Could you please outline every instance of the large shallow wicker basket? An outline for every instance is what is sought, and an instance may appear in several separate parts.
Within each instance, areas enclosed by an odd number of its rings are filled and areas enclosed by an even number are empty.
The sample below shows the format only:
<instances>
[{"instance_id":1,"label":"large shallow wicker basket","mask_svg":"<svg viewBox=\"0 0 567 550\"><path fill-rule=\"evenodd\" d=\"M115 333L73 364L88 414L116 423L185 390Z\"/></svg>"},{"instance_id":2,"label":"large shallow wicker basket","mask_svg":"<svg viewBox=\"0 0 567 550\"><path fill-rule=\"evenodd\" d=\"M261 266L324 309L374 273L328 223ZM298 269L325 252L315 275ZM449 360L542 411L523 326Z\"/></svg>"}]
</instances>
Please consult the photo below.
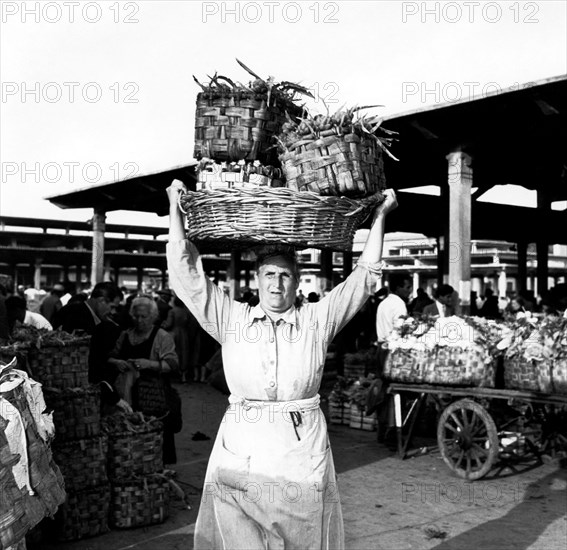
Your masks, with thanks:
<instances>
[{"instance_id":1,"label":"large shallow wicker basket","mask_svg":"<svg viewBox=\"0 0 567 550\"><path fill-rule=\"evenodd\" d=\"M375 139L361 137L355 134L341 136L334 134L329 130L332 134L315 140L307 140L299 141L289 147L288 151L279 156L288 188L300 191L311 191L324 195L344 195L352 197L367 196L385 188L385 179L382 152Z\"/></svg>"},{"instance_id":2,"label":"large shallow wicker basket","mask_svg":"<svg viewBox=\"0 0 567 550\"><path fill-rule=\"evenodd\" d=\"M226 248L244 248L264 244L284 244L302 248L318 248L336 250L351 250L355 230L382 199L380 193L358 201L345 197L321 196L311 192L298 192L285 188L265 188L261 189L233 189L197 191L180 195L179 204L182 211L187 215L189 240Z\"/></svg>"},{"instance_id":3,"label":"large shallow wicker basket","mask_svg":"<svg viewBox=\"0 0 567 550\"><path fill-rule=\"evenodd\" d=\"M261 93L241 91L217 90L209 92L202 92L198 94L196 103L195 140L194 154L195 158L207 157L222 161L259 160L266 164L274 164L278 163L274 137L281 130L281 126L286 122L286 111L292 116L298 116L301 112L301 108L289 103L285 103L278 97L268 98L267 93Z\"/></svg>"}]
</instances>

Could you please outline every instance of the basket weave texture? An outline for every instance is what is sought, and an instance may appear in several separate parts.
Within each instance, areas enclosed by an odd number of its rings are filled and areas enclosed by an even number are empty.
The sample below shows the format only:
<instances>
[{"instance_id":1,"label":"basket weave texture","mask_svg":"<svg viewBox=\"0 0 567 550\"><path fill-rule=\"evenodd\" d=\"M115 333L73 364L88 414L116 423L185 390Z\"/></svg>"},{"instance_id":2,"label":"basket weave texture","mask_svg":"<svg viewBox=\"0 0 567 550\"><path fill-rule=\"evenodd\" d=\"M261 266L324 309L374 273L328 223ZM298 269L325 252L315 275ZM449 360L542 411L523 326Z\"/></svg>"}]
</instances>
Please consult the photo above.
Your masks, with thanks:
<instances>
[{"instance_id":1,"label":"basket weave texture","mask_svg":"<svg viewBox=\"0 0 567 550\"><path fill-rule=\"evenodd\" d=\"M553 383L553 391L558 394L567 395L567 351L561 354L554 360L552 368Z\"/></svg>"},{"instance_id":2,"label":"basket weave texture","mask_svg":"<svg viewBox=\"0 0 567 550\"><path fill-rule=\"evenodd\" d=\"M70 491L77 491L105 484L108 480L106 466L108 447L108 439L106 435L102 435L91 438L65 442L54 445L53 454L55 461L59 466L64 477L66 489Z\"/></svg>"},{"instance_id":3,"label":"basket weave texture","mask_svg":"<svg viewBox=\"0 0 567 550\"><path fill-rule=\"evenodd\" d=\"M286 119L286 110L292 117L301 114L301 108L285 102L278 98L268 98L268 94L242 91L218 91L202 92L197 95L196 105L194 158L206 157L222 161L259 160L266 164L272 165L278 163L274 137L279 132Z\"/></svg>"},{"instance_id":4,"label":"basket weave texture","mask_svg":"<svg viewBox=\"0 0 567 550\"><path fill-rule=\"evenodd\" d=\"M10 509L4 510L0 507L0 548L6 548L11 547L19 543L24 537L29 528L29 524L24 507L21 501L16 501Z\"/></svg>"},{"instance_id":5,"label":"basket weave texture","mask_svg":"<svg viewBox=\"0 0 567 550\"><path fill-rule=\"evenodd\" d=\"M142 426L137 426L136 431L112 431L109 426L103 424L103 428L108 434L109 439L108 460L108 475L111 480L120 479L126 479L134 475L146 475L161 472L163 468L162 448L163 432L162 424L155 420L145 422Z\"/></svg>"},{"instance_id":6,"label":"basket weave texture","mask_svg":"<svg viewBox=\"0 0 567 550\"><path fill-rule=\"evenodd\" d=\"M485 352L479 345L465 349L457 346L438 346L430 349L394 349L388 354L384 371L384 377L394 382L420 384L489 387L495 387L496 365L494 360L488 363L485 362Z\"/></svg>"},{"instance_id":7,"label":"basket weave texture","mask_svg":"<svg viewBox=\"0 0 567 550\"><path fill-rule=\"evenodd\" d=\"M510 389L528 391L543 391L547 393L551 391L550 385L551 381L551 362L525 358L521 356L516 356L512 358L505 358L504 365L504 384L506 389Z\"/></svg>"},{"instance_id":8,"label":"basket weave texture","mask_svg":"<svg viewBox=\"0 0 567 550\"><path fill-rule=\"evenodd\" d=\"M56 522L55 537L61 541L70 541L99 535L108 531L108 520L110 493L110 488L108 484L104 484L97 487L88 488L81 491L68 492L66 501L59 509L56 515Z\"/></svg>"},{"instance_id":9,"label":"basket weave texture","mask_svg":"<svg viewBox=\"0 0 567 550\"><path fill-rule=\"evenodd\" d=\"M88 344L89 338L79 338L75 341L67 343L63 346L48 346L30 349L27 356L28 368L32 377L45 386L63 389L88 386L88 360L89 348Z\"/></svg>"},{"instance_id":10,"label":"basket weave texture","mask_svg":"<svg viewBox=\"0 0 567 550\"><path fill-rule=\"evenodd\" d=\"M88 438L98 436L101 430L100 423L101 417L100 388L95 386L84 388L73 388L62 390L51 388L45 388L44 393L47 406L53 409L53 419L56 431L56 442L61 442Z\"/></svg>"},{"instance_id":11,"label":"basket weave texture","mask_svg":"<svg viewBox=\"0 0 567 550\"><path fill-rule=\"evenodd\" d=\"M189 192L180 196L179 203L181 210L187 215L189 240L233 248L244 248L261 244L284 244L302 248L321 248L335 250L351 250L355 231L372 210L383 198L378 194L358 201L346 197L324 197L311 192L300 193L286 188L265 188L261 189L224 189Z\"/></svg>"},{"instance_id":12,"label":"basket weave texture","mask_svg":"<svg viewBox=\"0 0 567 550\"><path fill-rule=\"evenodd\" d=\"M355 134L335 135L332 129L321 133L332 133L314 140L299 141L289 147L288 151L279 156L288 187L297 191L312 191L322 195L343 195L353 197L364 197L375 193L385 188L385 179L382 152L375 139L361 137Z\"/></svg>"},{"instance_id":13,"label":"basket weave texture","mask_svg":"<svg viewBox=\"0 0 567 550\"><path fill-rule=\"evenodd\" d=\"M161 523L169 516L170 485L167 479L160 475L154 474L137 479L133 478L113 481L110 510L110 522L113 527L120 528L128 528Z\"/></svg>"}]
</instances>

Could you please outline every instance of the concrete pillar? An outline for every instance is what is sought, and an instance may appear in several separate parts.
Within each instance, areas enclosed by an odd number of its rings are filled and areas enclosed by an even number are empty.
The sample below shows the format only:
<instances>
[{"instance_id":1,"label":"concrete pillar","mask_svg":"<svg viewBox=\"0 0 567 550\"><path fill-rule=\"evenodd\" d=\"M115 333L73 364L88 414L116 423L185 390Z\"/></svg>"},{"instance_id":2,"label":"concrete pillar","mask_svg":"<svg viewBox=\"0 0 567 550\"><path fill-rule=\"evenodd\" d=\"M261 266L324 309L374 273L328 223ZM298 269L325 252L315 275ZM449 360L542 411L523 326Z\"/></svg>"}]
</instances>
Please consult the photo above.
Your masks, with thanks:
<instances>
[{"instance_id":1,"label":"concrete pillar","mask_svg":"<svg viewBox=\"0 0 567 550\"><path fill-rule=\"evenodd\" d=\"M161 286L162 288L166 288L168 286L167 284L168 282L167 271L166 269L162 269L161 272Z\"/></svg>"},{"instance_id":2,"label":"concrete pillar","mask_svg":"<svg viewBox=\"0 0 567 550\"><path fill-rule=\"evenodd\" d=\"M120 276L120 268L119 266L115 266L114 270L114 280L116 285L119 286L120 286L119 278Z\"/></svg>"},{"instance_id":3,"label":"concrete pillar","mask_svg":"<svg viewBox=\"0 0 567 550\"><path fill-rule=\"evenodd\" d=\"M138 291L141 291L143 287L144 274L144 270L143 267L137 267L137 287Z\"/></svg>"},{"instance_id":4,"label":"concrete pillar","mask_svg":"<svg viewBox=\"0 0 567 550\"><path fill-rule=\"evenodd\" d=\"M420 284L420 275L418 271L414 271L412 275L413 291L413 297L417 296L417 289L419 288Z\"/></svg>"},{"instance_id":5,"label":"concrete pillar","mask_svg":"<svg viewBox=\"0 0 567 550\"><path fill-rule=\"evenodd\" d=\"M470 258L471 242L471 196L472 178L471 157L462 151L458 151L447 154L448 166L449 210L449 245L445 248L449 255L448 276L449 284L458 292L463 308L468 307L470 303L471 277L471 262Z\"/></svg>"},{"instance_id":6,"label":"concrete pillar","mask_svg":"<svg viewBox=\"0 0 567 550\"><path fill-rule=\"evenodd\" d=\"M33 265L34 271L33 284L35 289L41 289L41 276L42 258L37 258L35 259L34 266Z\"/></svg>"},{"instance_id":7,"label":"concrete pillar","mask_svg":"<svg viewBox=\"0 0 567 550\"><path fill-rule=\"evenodd\" d=\"M538 291L540 294L545 292L548 288L548 249L549 243L543 239L539 239L536 243L537 265L537 275ZM550 211L551 201L549 197L549 194L546 189L537 189L537 199L538 217L542 225L545 225L546 221L546 214Z\"/></svg>"},{"instance_id":8,"label":"concrete pillar","mask_svg":"<svg viewBox=\"0 0 567 550\"><path fill-rule=\"evenodd\" d=\"M240 293L240 282L241 260L241 251L231 251L231 259L229 269L227 275L227 282L229 290L229 294L230 298L234 300L238 298Z\"/></svg>"},{"instance_id":9,"label":"concrete pillar","mask_svg":"<svg viewBox=\"0 0 567 550\"><path fill-rule=\"evenodd\" d=\"M523 291L527 289L527 244L525 241L517 242L517 288L519 291Z\"/></svg>"},{"instance_id":10,"label":"concrete pillar","mask_svg":"<svg viewBox=\"0 0 567 550\"><path fill-rule=\"evenodd\" d=\"M95 209L92 220L93 229L92 248L91 277L91 285L93 286L103 281L104 255L104 243L105 221L106 216L104 211Z\"/></svg>"},{"instance_id":11,"label":"concrete pillar","mask_svg":"<svg viewBox=\"0 0 567 550\"><path fill-rule=\"evenodd\" d=\"M506 297L507 289L507 281L506 272L503 268L499 273L498 282L498 293L499 297L503 298Z\"/></svg>"},{"instance_id":12,"label":"concrete pillar","mask_svg":"<svg viewBox=\"0 0 567 550\"><path fill-rule=\"evenodd\" d=\"M333 287L332 281L333 277L332 270L332 251L328 250L321 250L321 268L320 272L322 280L323 290L329 289Z\"/></svg>"},{"instance_id":13,"label":"concrete pillar","mask_svg":"<svg viewBox=\"0 0 567 550\"><path fill-rule=\"evenodd\" d=\"M475 277L471 279L471 291L475 291L479 297L482 293L482 279L479 277Z\"/></svg>"},{"instance_id":14,"label":"concrete pillar","mask_svg":"<svg viewBox=\"0 0 567 550\"><path fill-rule=\"evenodd\" d=\"M75 272L75 289L77 293L81 291L82 283L82 271L83 267L80 263L76 265Z\"/></svg>"}]
</instances>

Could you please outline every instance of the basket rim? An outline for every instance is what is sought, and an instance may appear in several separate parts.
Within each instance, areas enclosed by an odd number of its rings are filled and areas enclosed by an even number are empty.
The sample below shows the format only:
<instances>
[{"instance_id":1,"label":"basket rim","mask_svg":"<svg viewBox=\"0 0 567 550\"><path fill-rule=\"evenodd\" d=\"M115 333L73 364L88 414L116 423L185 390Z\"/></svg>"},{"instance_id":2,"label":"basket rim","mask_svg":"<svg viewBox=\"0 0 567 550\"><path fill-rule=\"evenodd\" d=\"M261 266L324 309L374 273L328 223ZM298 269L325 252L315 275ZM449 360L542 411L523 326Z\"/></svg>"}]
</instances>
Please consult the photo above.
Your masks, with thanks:
<instances>
[{"instance_id":1,"label":"basket rim","mask_svg":"<svg viewBox=\"0 0 567 550\"><path fill-rule=\"evenodd\" d=\"M244 199L248 202L256 202L260 203L269 200L271 205L277 205L277 200L286 205L290 202L298 199L304 202L309 202L315 209L319 206L330 207L346 206L353 210L352 214L378 204L384 196L380 191L367 197L353 198L345 196L323 195L310 191L297 191L284 187L273 188L269 187L263 188L231 188L209 189L183 192L178 194L178 206L183 213L187 215L187 210L182 206L182 201L189 201L197 199L216 201L220 199L230 199L235 200Z\"/></svg>"}]
</instances>

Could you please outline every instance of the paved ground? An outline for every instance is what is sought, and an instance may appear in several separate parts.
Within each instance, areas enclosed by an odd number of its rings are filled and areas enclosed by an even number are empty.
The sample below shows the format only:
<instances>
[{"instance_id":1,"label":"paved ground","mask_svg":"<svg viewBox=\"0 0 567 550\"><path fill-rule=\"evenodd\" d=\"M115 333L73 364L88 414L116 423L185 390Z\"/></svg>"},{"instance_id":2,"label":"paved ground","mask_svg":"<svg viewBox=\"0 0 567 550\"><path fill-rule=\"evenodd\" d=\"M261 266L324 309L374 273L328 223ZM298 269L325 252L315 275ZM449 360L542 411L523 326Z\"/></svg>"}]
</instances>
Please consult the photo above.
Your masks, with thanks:
<instances>
[{"instance_id":1,"label":"paved ground","mask_svg":"<svg viewBox=\"0 0 567 550\"><path fill-rule=\"evenodd\" d=\"M330 426L330 434L338 475L345 525L347 549L362 550L433 549L437 550L478 549L542 550L565 549L567 541L567 471L556 462L541 465L517 475L502 475L471 483L467 483L453 476L435 451L401 461L386 447L377 443L374 432L365 432L342 426ZM207 385L178 385L184 404L184 430L176 436L179 460L176 468L179 482L189 495L193 508L187 511L179 500L174 500L170 517L164 524L147 528L116 531L94 538L72 543L40 546L45 550L63 549L70 550L156 550L191 549L193 532L206 465L214 437L226 405L226 397ZM191 436L199 430L212 438L208 441L192 441Z\"/></svg>"}]
</instances>

